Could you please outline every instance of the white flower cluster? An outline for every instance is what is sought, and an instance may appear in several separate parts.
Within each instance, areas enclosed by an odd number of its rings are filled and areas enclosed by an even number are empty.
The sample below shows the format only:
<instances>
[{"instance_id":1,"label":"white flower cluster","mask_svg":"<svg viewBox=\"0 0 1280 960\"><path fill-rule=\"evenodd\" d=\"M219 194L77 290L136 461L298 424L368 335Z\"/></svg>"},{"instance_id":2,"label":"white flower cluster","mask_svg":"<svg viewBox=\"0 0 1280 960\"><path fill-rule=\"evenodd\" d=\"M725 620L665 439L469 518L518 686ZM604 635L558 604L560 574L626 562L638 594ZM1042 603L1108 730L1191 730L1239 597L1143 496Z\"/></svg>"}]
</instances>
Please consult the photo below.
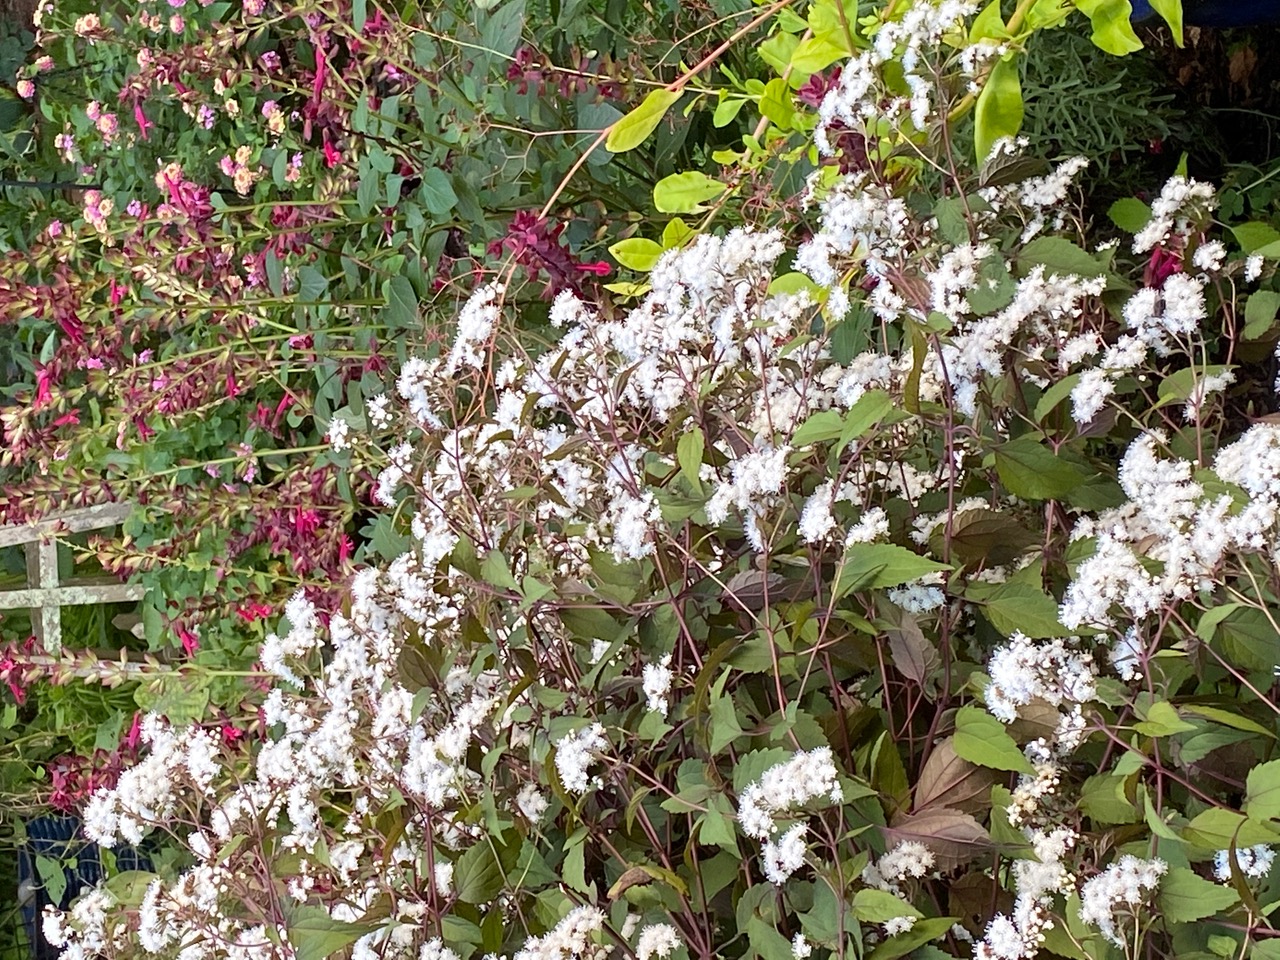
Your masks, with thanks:
<instances>
[{"instance_id":1,"label":"white flower cluster","mask_svg":"<svg viewBox=\"0 0 1280 960\"><path fill-rule=\"evenodd\" d=\"M1139 911L1159 885L1160 879L1167 870L1167 864L1159 858L1145 860L1126 854L1101 873L1085 882L1080 891L1081 904L1079 917L1086 923L1098 927L1106 939L1117 945L1123 945L1124 941L1116 926L1121 917L1131 918L1136 924Z\"/></svg>"},{"instance_id":2,"label":"white flower cluster","mask_svg":"<svg viewBox=\"0 0 1280 960\"><path fill-rule=\"evenodd\" d=\"M1250 847L1234 850L1236 863L1241 873L1246 877L1258 879L1266 877L1270 872L1276 856L1275 851L1270 845L1261 844ZM1214 855L1214 877L1224 883L1230 883L1232 878L1232 865L1231 860L1232 850L1221 850Z\"/></svg>"},{"instance_id":3,"label":"white flower cluster","mask_svg":"<svg viewBox=\"0 0 1280 960\"><path fill-rule=\"evenodd\" d=\"M1066 707L1068 712L1060 721L1055 738L1059 752L1066 754L1073 752L1079 744L1078 730L1081 707L1095 700L1097 672L1091 654L1075 649L1071 641L1056 639L1037 643L1016 630L1007 644L996 649L986 667L992 681L983 693L987 706L994 716L1007 723L1017 720L1018 709L1038 700L1056 708Z\"/></svg>"},{"instance_id":4,"label":"white flower cluster","mask_svg":"<svg viewBox=\"0 0 1280 960\"><path fill-rule=\"evenodd\" d=\"M863 871L861 878L865 884L901 896L903 892L900 884L903 880L925 878L936 866L936 857L928 846L918 841L903 841L888 851L876 862L869 862Z\"/></svg>"},{"instance_id":5,"label":"white flower cluster","mask_svg":"<svg viewBox=\"0 0 1280 960\"><path fill-rule=\"evenodd\" d=\"M592 788L600 789L604 785L600 777L589 776L589 769L599 754L607 750L609 746L602 724L596 723L568 734L556 743L555 763L561 782L567 790L577 793L583 793Z\"/></svg>"},{"instance_id":6,"label":"white flower cluster","mask_svg":"<svg viewBox=\"0 0 1280 960\"><path fill-rule=\"evenodd\" d=\"M825 797L832 803L840 803L842 792L830 747L821 747L797 753L789 760L769 768L760 779L746 787L740 795L738 817L744 833L759 840L767 840L777 829L775 817L782 816L820 797Z\"/></svg>"},{"instance_id":7,"label":"white flower cluster","mask_svg":"<svg viewBox=\"0 0 1280 960\"><path fill-rule=\"evenodd\" d=\"M1255 553L1273 547L1280 510L1280 428L1270 424L1256 424L1237 441L1219 451L1212 467L1219 478L1243 489L1251 498L1242 505L1229 493L1209 493L1195 478L1195 465L1185 460L1161 457L1162 436L1146 433L1130 446L1121 463L1119 481L1129 499L1124 505L1078 522L1074 537L1096 537L1095 553L1081 564L1066 592L1059 616L1065 626L1114 627L1119 616L1136 625L1172 602L1185 600L1214 583L1216 572L1229 555Z\"/></svg>"}]
</instances>

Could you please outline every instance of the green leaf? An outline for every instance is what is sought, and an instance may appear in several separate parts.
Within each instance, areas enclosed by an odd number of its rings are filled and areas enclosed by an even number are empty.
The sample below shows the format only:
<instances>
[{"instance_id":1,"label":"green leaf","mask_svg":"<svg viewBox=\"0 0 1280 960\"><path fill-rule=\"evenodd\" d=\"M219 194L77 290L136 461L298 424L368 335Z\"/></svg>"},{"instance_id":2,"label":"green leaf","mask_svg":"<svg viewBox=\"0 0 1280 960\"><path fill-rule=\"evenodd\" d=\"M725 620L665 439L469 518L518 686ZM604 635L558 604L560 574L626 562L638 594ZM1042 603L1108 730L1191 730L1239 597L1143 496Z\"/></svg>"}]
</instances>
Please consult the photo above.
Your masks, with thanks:
<instances>
[{"instance_id":1,"label":"green leaf","mask_svg":"<svg viewBox=\"0 0 1280 960\"><path fill-rule=\"evenodd\" d=\"M619 153L629 151L642 143L657 127L667 112L680 98L680 92L662 88L651 92L640 105L614 124L606 137L605 146L610 153Z\"/></svg>"},{"instance_id":2,"label":"green leaf","mask_svg":"<svg viewBox=\"0 0 1280 960\"><path fill-rule=\"evenodd\" d=\"M718 103L713 114L713 126L717 128L723 128L733 121L744 106L748 101L744 98L727 96Z\"/></svg>"},{"instance_id":3,"label":"green leaf","mask_svg":"<svg viewBox=\"0 0 1280 960\"><path fill-rule=\"evenodd\" d=\"M1280 819L1280 759L1255 766L1247 776L1247 790L1244 805L1244 812L1250 817L1257 820Z\"/></svg>"},{"instance_id":4,"label":"green leaf","mask_svg":"<svg viewBox=\"0 0 1280 960\"><path fill-rule=\"evenodd\" d=\"M847 549L833 593L835 600L854 590L870 589L897 586L919 578L926 574L953 569L950 565L930 560L902 547L891 544L853 544Z\"/></svg>"},{"instance_id":5,"label":"green leaf","mask_svg":"<svg viewBox=\"0 0 1280 960\"><path fill-rule=\"evenodd\" d=\"M1174 866L1160 880L1158 891L1158 906L1161 915L1166 922L1185 923L1201 919L1231 908L1238 902L1239 898L1235 891L1229 887L1202 878L1188 868Z\"/></svg>"},{"instance_id":6,"label":"green leaf","mask_svg":"<svg viewBox=\"0 0 1280 960\"><path fill-rule=\"evenodd\" d=\"M663 252L663 246L652 240L637 237L619 241L608 248L610 254L623 266L636 271L645 272L652 270Z\"/></svg>"},{"instance_id":7,"label":"green leaf","mask_svg":"<svg viewBox=\"0 0 1280 960\"><path fill-rule=\"evenodd\" d=\"M789 33L779 32L770 37L757 47L757 51L762 59L779 75L783 74L790 63L793 54L799 43L799 38Z\"/></svg>"},{"instance_id":8,"label":"green leaf","mask_svg":"<svg viewBox=\"0 0 1280 960\"><path fill-rule=\"evenodd\" d=\"M1018 65L1013 58L998 60L977 99L975 114L975 150L979 164L986 161L995 142L1003 137L1015 137L1020 130L1024 114L1024 107L1019 77Z\"/></svg>"},{"instance_id":9,"label":"green leaf","mask_svg":"<svg viewBox=\"0 0 1280 960\"><path fill-rule=\"evenodd\" d=\"M677 444L677 461L681 471L695 491L701 491L700 469L702 464L705 442L703 434L700 428L696 427L682 434Z\"/></svg>"},{"instance_id":10,"label":"green leaf","mask_svg":"<svg viewBox=\"0 0 1280 960\"><path fill-rule=\"evenodd\" d=\"M393 329L411 329L416 327L418 322L418 299L411 283L406 276L396 276L384 281L382 288L383 296L386 302L380 314L380 321Z\"/></svg>"},{"instance_id":11,"label":"green leaf","mask_svg":"<svg viewBox=\"0 0 1280 960\"><path fill-rule=\"evenodd\" d=\"M810 415L796 430L790 444L795 448L803 448L818 443L837 439L843 431L845 418L839 411L827 410Z\"/></svg>"},{"instance_id":12,"label":"green leaf","mask_svg":"<svg viewBox=\"0 0 1280 960\"><path fill-rule=\"evenodd\" d=\"M1203 850L1214 852L1231 847L1247 847L1262 843L1274 843L1280 840L1280 836L1259 822L1247 818L1245 814L1224 808L1211 808L1194 817L1182 832L1184 839Z\"/></svg>"},{"instance_id":13,"label":"green leaf","mask_svg":"<svg viewBox=\"0 0 1280 960\"><path fill-rule=\"evenodd\" d=\"M454 867L454 885L458 899L465 903L479 904L491 902L503 888L504 881L502 867L489 840L482 838L458 857Z\"/></svg>"},{"instance_id":14,"label":"green leaf","mask_svg":"<svg viewBox=\"0 0 1280 960\"><path fill-rule=\"evenodd\" d=\"M286 924L289 940L297 960L323 960L340 951L370 931L370 926L335 920L320 906L297 905L287 909Z\"/></svg>"},{"instance_id":15,"label":"green leaf","mask_svg":"<svg viewBox=\"0 0 1280 960\"><path fill-rule=\"evenodd\" d=\"M719 196L726 188L724 184L697 171L687 171L666 176L656 184L653 191L653 197L656 208L663 213L695 213L703 210L702 202Z\"/></svg>"},{"instance_id":16,"label":"green leaf","mask_svg":"<svg viewBox=\"0 0 1280 960\"><path fill-rule=\"evenodd\" d=\"M983 614L1000 633L1007 637L1017 630L1032 639L1048 639L1068 636L1070 632L1058 621L1059 603L1036 584L1015 578L996 585L974 583L966 593L966 597L979 604ZM1039 577L1039 566L1034 563L1031 568ZM974 587L987 588L974 591Z\"/></svg>"},{"instance_id":17,"label":"green leaf","mask_svg":"<svg viewBox=\"0 0 1280 960\"><path fill-rule=\"evenodd\" d=\"M1108 216L1117 227L1131 234L1137 234L1149 223L1152 213L1150 206L1139 199L1130 197L1115 201L1108 209Z\"/></svg>"},{"instance_id":18,"label":"green leaf","mask_svg":"<svg viewBox=\"0 0 1280 960\"><path fill-rule=\"evenodd\" d=\"M1029 242L1018 255L1019 265L1043 265L1049 275L1067 276L1072 275L1089 278L1103 275L1106 271L1099 261L1076 244L1061 237L1041 236Z\"/></svg>"},{"instance_id":19,"label":"green leaf","mask_svg":"<svg viewBox=\"0 0 1280 960\"><path fill-rule=\"evenodd\" d=\"M972 705L967 705L959 710L956 717L956 731L953 741L953 748L958 756L970 762L986 768L1034 774L1034 768L1000 721L982 709Z\"/></svg>"},{"instance_id":20,"label":"green leaf","mask_svg":"<svg viewBox=\"0 0 1280 960\"><path fill-rule=\"evenodd\" d=\"M792 100L792 92L788 82L780 78L775 78L768 83L758 105L760 111L763 116L781 128L789 127L794 117L795 111Z\"/></svg>"},{"instance_id":21,"label":"green leaf","mask_svg":"<svg viewBox=\"0 0 1280 960\"><path fill-rule=\"evenodd\" d=\"M43 855L36 855L36 868L41 880L42 885L50 900L55 904L60 904L65 896L67 885L66 872L62 861Z\"/></svg>"},{"instance_id":22,"label":"green leaf","mask_svg":"<svg viewBox=\"0 0 1280 960\"><path fill-rule=\"evenodd\" d=\"M1086 482L1089 478L1080 467L1058 456L1031 435L1025 435L994 448L996 470L1002 483L1010 494L1029 500L1052 500L1061 499Z\"/></svg>"},{"instance_id":23,"label":"green leaf","mask_svg":"<svg viewBox=\"0 0 1280 960\"><path fill-rule=\"evenodd\" d=\"M450 212L458 204L458 198L445 171L433 167L423 172L421 190L423 201L429 212L438 217L442 217Z\"/></svg>"},{"instance_id":24,"label":"green leaf","mask_svg":"<svg viewBox=\"0 0 1280 960\"><path fill-rule=\"evenodd\" d=\"M1159 14L1171 28L1175 45L1180 48L1184 46L1183 13L1182 0L1150 0L1151 7Z\"/></svg>"},{"instance_id":25,"label":"green leaf","mask_svg":"<svg viewBox=\"0 0 1280 960\"><path fill-rule=\"evenodd\" d=\"M1155 701L1147 710L1146 718L1135 724L1135 729L1144 736L1157 737L1171 736L1181 733L1196 731L1197 727L1181 719L1173 705L1165 701Z\"/></svg>"},{"instance_id":26,"label":"green leaf","mask_svg":"<svg viewBox=\"0 0 1280 960\"><path fill-rule=\"evenodd\" d=\"M1069 398L1080 378L1080 374L1072 374L1055 382L1051 387L1042 394L1034 409L1033 414L1037 423L1041 422L1062 402Z\"/></svg>"},{"instance_id":27,"label":"green leaf","mask_svg":"<svg viewBox=\"0 0 1280 960\"><path fill-rule=\"evenodd\" d=\"M1277 313L1280 309L1280 293L1264 290L1253 292L1248 298L1245 307L1245 318L1246 324L1241 335L1244 340L1260 340L1272 329Z\"/></svg>"},{"instance_id":28,"label":"green leaf","mask_svg":"<svg viewBox=\"0 0 1280 960\"><path fill-rule=\"evenodd\" d=\"M1272 739L1277 739L1275 733L1255 721L1231 711L1210 706L1195 704L1188 704L1181 708L1183 712L1199 716L1214 723L1242 731L1259 734Z\"/></svg>"},{"instance_id":29,"label":"green leaf","mask_svg":"<svg viewBox=\"0 0 1280 960\"><path fill-rule=\"evenodd\" d=\"M824 70L833 63L850 55L846 44L835 44L824 38L814 36L801 41L792 53L791 64L793 71L803 74L811 74Z\"/></svg>"},{"instance_id":30,"label":"green leaf","mask_svg":"<svg viewBox=\"0 0 1280 960\"><path fill-rule=\"evenodd\" d=\"M889 938L877 946L868 956L868 960L896 960L911 953L930 941L942 936L957 922L959 918L949 916L924 919L917 922L910 930Z\"/></svg>"},{"instance_id":31,"label":"green leaf","mask_svg":"<svg viewBox=\"0 0 1280 960\"><path fill-rule=\"evenodd\" d=\"M1232 368L1225 365L1209 365L1201 367L1189 367L1179 370L1163 379L1157 389L1160 405L1184 401L1190 398L1197 382L1207 377L1216 376Z\"/></svg>"},{"instance_id":32,"label":"green leaf","mask_svg":"<svg viewBox=\"0 0 1280 960\"><path fill-rule=\"evenodd\" d=\"M1142 48L1142 43L1134 31L1130 21L1132 10L1130 0L1076 0L1076 7L1089 17L1093 28L1092 39L1096 46L1112 55L1123 56Z\"/></svg>"},{"instance_id":33,"label":"green leaf","mask_svg":"<svg viewBox=\"0 0 1280 960\"><path fill-rule=\"evenodd\" d=\"M513 575L505 558L499 550L492 550L485 557L481 564L481 575L485 582L519 593L521 589L520 585Z\"/></svg>"},{"instance_id":34,"label":"green leaf","mask_svg":"<svg viewBox=\"0 0 1280 960\"><path fill-rule=\"evenodd\" d=\"M1280 232L1268 224L1260 222L1248 222L1236 225L1230 228L1237 241L1245 253L1252 253L1262 248L1270 245L1280 240Z\"/></svg>"},{"instance_id":35,"label":"green leaf","mask_svg":"<svg viewBox=\"0 0 1280 960\"><path fill-rule=\"evenodd\" d=\"M868 923L884 923L892 919L908 916L920 919L923 915L909 903L889 892L872 888L857 891L853 899L852 908L855 916L858 920Z\"/></svg>"}]
</instances>

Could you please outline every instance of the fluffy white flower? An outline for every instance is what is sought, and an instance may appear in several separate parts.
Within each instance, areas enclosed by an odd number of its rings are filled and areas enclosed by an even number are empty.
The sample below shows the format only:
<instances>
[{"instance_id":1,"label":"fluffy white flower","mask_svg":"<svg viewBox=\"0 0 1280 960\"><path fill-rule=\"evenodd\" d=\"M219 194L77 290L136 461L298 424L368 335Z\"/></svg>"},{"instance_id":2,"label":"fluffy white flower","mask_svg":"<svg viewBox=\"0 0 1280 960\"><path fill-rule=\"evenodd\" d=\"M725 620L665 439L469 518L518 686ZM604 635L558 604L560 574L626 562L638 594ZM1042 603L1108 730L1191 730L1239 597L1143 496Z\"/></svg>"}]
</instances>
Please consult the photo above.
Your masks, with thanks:
<instances>
[{"instance_id":1,"label":"fluffy white flower","mask_svg":"<svg viewBox=\"0 0 1280 960\"><path fill-rule=\"evenodd\" d=\"M655 957L666 958L679 949L682 944L675 928L668 924L651 924L641 930L635 949L637 960L651 960Z\"/></svg>"},{"instance_id":2,"label":"fluffy white flower","mask_svg":"<svg viewBox=\"0 0 1280 960\"><path fill-rule=\"evenodd\" d=\"M805 841L807 826L803 823L797 823L785 832L777 841L769 840L764 843L762 851L762 863L766 878L775 885L781 885L803 865L807 848Z\"/></svg>"},{"instance_id":3,"label":"fluffy white flower","mask_svg":"<svg viewBox=\"0 0 1280 960\"><path fill-rule=\"evenodd\" d=\"M1085 882L1080 891L1081 902L1080 917L1085 923L1098 927L1106 939L1119 946L1123 946L1124 940L1117 928L1117 915L1133 917L1158 886L1161 878L1167 870L1167 864L1158 858L1145 860L1127 854L1098 875Z\"/></svg>"},{"instance_id":4,"label":"fluffy white flower","mask_svg":"<svg viewBox=\"0 0 1280 960\"><path fill-rule=\"evenodd\" d=\"M560 780L566 789L576 793L584 793L589 789L602 787L604 782L598 777L590 777L588 773L590 766L595 762L598 754L608 749L609 744L605 737L603 724L597 723L569 734L556 743L555 761Z\"/></svg>"}]
</instances>

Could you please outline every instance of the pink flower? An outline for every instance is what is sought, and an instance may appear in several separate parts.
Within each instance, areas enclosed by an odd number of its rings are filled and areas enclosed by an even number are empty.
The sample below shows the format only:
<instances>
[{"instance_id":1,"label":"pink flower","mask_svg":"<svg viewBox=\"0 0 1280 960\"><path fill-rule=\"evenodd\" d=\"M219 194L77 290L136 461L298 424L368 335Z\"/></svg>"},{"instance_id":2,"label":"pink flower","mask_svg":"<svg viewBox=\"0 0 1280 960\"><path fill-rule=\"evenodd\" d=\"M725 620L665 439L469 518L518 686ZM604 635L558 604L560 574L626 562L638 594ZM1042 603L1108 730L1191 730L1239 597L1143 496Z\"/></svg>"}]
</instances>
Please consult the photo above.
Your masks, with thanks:
<instances>
[{"instance_id":1,"label":"pink flower","mask_svg":"<svg viewBox=\"0 0 1280 960\"><path fill-rule=\"evenodd\" d=\"M46 55L38 58L35 62L36 69L40 72L48 72L52 70L55 65L52 57Z\"/></svg>"},{"instance_id":2,"label":"pink flower","mask_svg":"<svg viewBox=\"0 0 1280 960\"><path fill-rule=\"evenodd\" d=\"M326 140L323 146L326 167L330 169L334 168L341 161L341 155L339 151L335 149L331 143Z\"/></svg>"},{"instance_id":3,"label":"pink flower","mask_svg":"<svg viewBox=\"0 0 1280 960\"><path fill-rule=\"evenodd\" d=\"M37 409L50 400L51 396L52 375L48 367L43 367L37 373L37 378L36 392L34 400L34 405Z\"/></svg>"},{"instance_id":4,"label":"pink flower","mask_svg":"<svg viewBox=\"0 0 1280 960\"><path fill-rule=\"evenodd\" d=\"M135 102L134 107L134 116L139 128L143 140L148 140L147 130L155 125L152 121L148 121L139 102Z\"/></svg>"},{"instance_id":5,"label":"pink flower","mask_svg":"<svg viewBox=\"0 0 1280 960\"><path fill-rule=\"evenodd\" d=\"M16 89L19 96L23 99L30 99L34 96L35 90L35 84L30 79L20 79L16 85Z\"/></svg>"},{"instance_id":6,"label":"pink flower","mask_svg":"<svg viewBox=\"0 0 1280 960\"><path fill-rule=\"evenodd\" d=\"M91 121L97 121L101 114L101 103L95 100L90 102L86 107L86 116Z\"/></svg>"},{"instance_id":7,"label":"pink flower","mask_svg":"<svg viewBox=\"0 0 1280 960\"><path fill-rule=\"evenodd\" d=\"M47 233L50 238L57 238L62 232L63 226L60 220L54 219L48 224Z\"/></svg>"},{"instance_id":8,"label":"pink flower","mask_svg":"<svg viewBox=\"0 0 1280 960\"><path fill-rule=\"evenodd\" d=\"M177 632L181 642L182 647L187 656L193 656L199 648L199 641L196 635L183 627L178 627Z\"/></svg>"}]
</instances>

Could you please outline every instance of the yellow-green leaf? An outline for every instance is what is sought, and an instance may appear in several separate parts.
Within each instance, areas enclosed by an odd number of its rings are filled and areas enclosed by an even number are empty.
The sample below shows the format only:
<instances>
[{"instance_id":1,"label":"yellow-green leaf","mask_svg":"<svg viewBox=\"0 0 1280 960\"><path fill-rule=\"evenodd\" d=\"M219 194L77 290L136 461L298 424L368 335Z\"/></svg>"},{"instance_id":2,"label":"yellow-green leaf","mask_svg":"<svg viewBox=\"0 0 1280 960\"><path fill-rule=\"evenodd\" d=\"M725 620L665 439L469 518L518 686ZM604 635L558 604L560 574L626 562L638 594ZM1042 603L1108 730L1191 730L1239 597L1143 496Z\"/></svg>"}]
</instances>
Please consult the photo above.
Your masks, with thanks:
<instances>
[{"instance_id":1,"label":"yellow-green leaf","mask_svg":"<svg viewBox=\"0 0 1280 960\"><path fill-rule=\"evenodd\" d=\"M643 272L649 271L655 266L663 251L663 246L654 241L643 238L631 238L617 242L609 247L610 254L622 265L630 269Z\"/></svg>"},{"instance_id":2,"label":"yellow-green leaf","mask_svg":"<svg viewBox=\"0 0 1280 960\"><path fill-rule=\"evenodd\" d=\"M610 130L606 139L605 146L609 152L618 153L629 151L642 143L657 127L671 106L679 100L681 93L663 88L651 92L640 105L616 122Z\"/></svg>"},{"instance_id":3,"label":"yellow-green leaf","mask_svg":"<svg viewBox=\"0 0 1280 960\"><path fill-rule=\"evenodd\" d=\"M724 184L709 177L699 171L688 171L666 176L655 185L653 195L655 205L659 211L667 213L692 213L702 210L702 202L719 196L726 188Z\"/></svg>"},{"instance_id":4,"label":"yellow-green leaf","mask_svg":"<svg viewBox=\"0 0 1280 960\"><path fill-rule=\"evenodd\" d=\"M1024 109L1017 64L1011 59L997 61L978 98L975 111L975 148L978 162L982 163L990 154L992 147L1000 138L1016 136L1022 125Z\"/></svg>"}]
</instances>

